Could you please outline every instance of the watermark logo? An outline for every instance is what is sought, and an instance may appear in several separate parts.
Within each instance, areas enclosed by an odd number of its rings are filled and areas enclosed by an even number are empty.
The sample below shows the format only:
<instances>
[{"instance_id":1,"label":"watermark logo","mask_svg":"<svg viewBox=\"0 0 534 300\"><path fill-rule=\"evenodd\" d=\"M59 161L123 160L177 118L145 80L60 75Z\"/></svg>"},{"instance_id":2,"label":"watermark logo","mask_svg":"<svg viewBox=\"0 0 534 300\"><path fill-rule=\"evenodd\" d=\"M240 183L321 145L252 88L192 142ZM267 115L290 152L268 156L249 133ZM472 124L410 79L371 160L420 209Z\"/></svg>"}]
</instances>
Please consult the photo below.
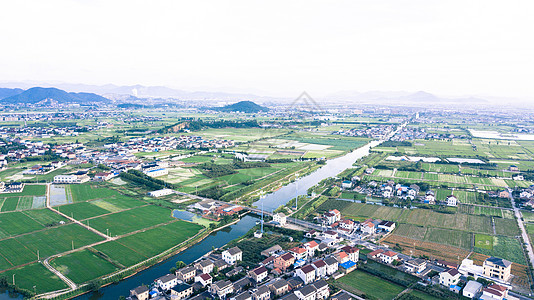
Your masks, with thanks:
<instances>
[{"instance_id":1,"label":"watermark logo","mask_svg":"<svg viewBox=\"0 0 534 300\"><path fill-rule=\"evenodd\" d=\"M245 150L250 158L257 159L263 159L274 154L279 158L293 158L303 156L306 151L297 149L299 137L302 132L314 130L320 120L320 116L324 115L327 112L304 90L300 95L291 102L289 106L277 108L276 117L261 123L262 130L257 140L248 144Z\"/></svg>"}]
</instances>

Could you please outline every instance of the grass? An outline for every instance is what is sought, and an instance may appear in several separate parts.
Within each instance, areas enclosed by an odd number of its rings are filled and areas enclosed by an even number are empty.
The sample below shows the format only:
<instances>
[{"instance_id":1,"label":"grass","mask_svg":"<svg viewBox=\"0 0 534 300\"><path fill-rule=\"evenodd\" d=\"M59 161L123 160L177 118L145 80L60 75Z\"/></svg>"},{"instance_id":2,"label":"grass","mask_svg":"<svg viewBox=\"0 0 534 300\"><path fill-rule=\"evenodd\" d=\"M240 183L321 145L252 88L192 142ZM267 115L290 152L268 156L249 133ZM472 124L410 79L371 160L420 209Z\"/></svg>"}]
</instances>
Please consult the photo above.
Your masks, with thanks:
<instances>
[{"instance_id":1,"label":"grass","mask_svg":"<svg viewBox=\"0 0 534 300\"><path fill-rule=\"evenodd\" d=\"M493 250L493 237L489 235L481 234L476 234L475 237L475 247L483 249L492 250Z\"/></svg>"},{"instance_id":2,"label":"grass","mask_svg":"<svg viewBox=\"0 0 534 300\"><path fill-rule=\"evenodd\" d=\"M9 283L12 283L13 274L15 274L15 280L16 286L30 291L34 291L38 293L44 293L63 289L68 287L61 279L47 269L40 263L33 263L16 269L10 270L0 274L2 276L6 276Z\"/></svg>"},{"instance_id":3,"label":"grass","mask_svg":"<svg viewBox=\"0 0 534 300\"><path fill-rule=\"evenodd\" d=\"M0 214L0 232L4 232L8 236L17 235L30 232L44 228L43 225L33 219L22 212L9 212Z\"/></svg>"},{"instance_id":4,"label":"grass","mask_svg":"<svg viewBox=\"0 0 534 300\"><path fill-rule=\"evenodd\" d=\"M18 193L11 193L7 194L11 197L12 196L41 196L45 195L46 191L46 186L44 185L32 185L26 184L24 187L23 191Z\"/></svg>"},{"instance_id":5,"label":"grass","mask_svg":"<svg viewBox=\"0 0 534 300\"><path fill-rule=\"evenodd\" d=\"M23 212L23 214L31 218L41 224L45 225L45 226L54 224L59 222L62 221L68 222L69 221L60 215L48 209L40 209L38 210L31 210Z\"/></svg>"},{"instance_id":6,"label":"grass","mask_svg":"<svg viewBox=\"0 0 534 300\"><path fill-rule=\"evenodd\" d=\"M94 205L89 202L79 202L81 203L76 203L59 206L54 208L57 210L69 216L78 220L82 220L88 218L98 216L104 214L109 213L109 211Z\"/></svg>"},{"instance_id":7,"label":"grass","mask_svg":"<svg viewBox=\"0 0 534 300\"><path fill-rule=\"evenodd\" d=\"M475 247L474 251L483 254L503 258L511 261L516 263L526 265L526 262L521 243L517 239L505 236L493 236L493 249L489 249L477 247Z\"/></svg>"},{"instance_id":8,"label":"grass","mask_svg":"<svg viewBox=\"0 0 534 300\"><path fill-rule=\"evenodd\" d=\"M80 202L90 200L106 198L118 195L118 192L114 190L97 185L81 184L79 185L68 185L67 187L72 195L74 202Z\"/></svg>"},{"instance_id":9,"label":"grass","mask_svg":"<svg viewBox=\"0 0 534 300\"><path fill-rule=\"evenodd\" d=\"M117 242L144 255L148 257L151 257L160 253L184 241L198 233L203 227L197 224L179 220L175 221L175 222L161 226L121 238ZM116 256L109 255L112 259L116 259Z\"/></svg>"},{"instance_id":10,"label":"grass","mask_svg":"<svg viewBox=\"0 0 534 300\"><path fill-rule=\"evenodd\" d=\"M67 255L56 258L51 261L51 265L55 267L59 271L70 279L77 283L83 283L113 272L119 269L113 264L85 248L84 250L75 252Z\"/></svg>"},{"instance_id":11,"label":"grass","mask_svg":"<svg viewBox=\"0 0 534 300\"><path fill-rule=\"evenodd\" d=\"M513 219L494 218L496 233L496 234L501 235L512 236L516 236L520 235L520 231L516 221L517 220Z\"/></svg>"},{"instance_id":12,"label":"grass","mask_svg":"<svg viewBox=\"0 0 534 300\"><path fill-rule=\"evenodd\" d=\"M76 248L103 240L103 238L79 225L75 224L68 224L25 235L15 238L22 245L21 252L24 248L36 254L38 249L42 258L45 257L64 252L72 249L72 245ZM0 247L0 253L2 250Z\"/></svg>"},{"instance_id":13,"label":"grass","mask_svg":"<svg viewBox=\"0 0 534 300\"><path fill-rule=\"evenodd\" d=\"M149 258L141 253L124 245L119 241L110 241L112 242L103 243L92 248L103 253L112 259L116 262L124 266L130 266L140 262Z\"/></svg>"},{"instance_id":14,"label":"grass","mask_svg":"<svg viewBox=\"0 0 534 300\"><path fill-rule=\"evenodd\" d=\"M116 236L170 221L174 220L171 215L171 210L157 206L150 205L135 208L128 210L92 219L88 222L90 226L105 234L108 228L111 236Z\"/></svg>"},{"instance_id":15,"label":"grass","mask_svg":"<svg viewBox=\"0 0 534 300\"><path fill-rule=\"evenodd\" d=\"M389 300L395 298L398 294L404 290L404 287L369 274L360 270L355 270L334 282L334 284L346 289L350 292L360 295L364 294L379 299Z\"/></svg>"}]
</instances>

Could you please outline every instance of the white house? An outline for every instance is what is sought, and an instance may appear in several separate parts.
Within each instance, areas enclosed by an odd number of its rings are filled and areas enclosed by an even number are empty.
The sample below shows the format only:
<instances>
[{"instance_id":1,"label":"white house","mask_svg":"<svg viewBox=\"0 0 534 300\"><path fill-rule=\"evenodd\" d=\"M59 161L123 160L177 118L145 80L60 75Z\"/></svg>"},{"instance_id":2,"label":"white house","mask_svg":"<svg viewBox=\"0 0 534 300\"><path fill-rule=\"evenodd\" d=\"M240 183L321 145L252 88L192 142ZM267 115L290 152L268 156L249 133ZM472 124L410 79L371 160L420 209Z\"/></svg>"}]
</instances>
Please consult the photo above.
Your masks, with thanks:
<instances>
[{"instance_id":1,"label":"white house","mask_svg":"<svg viewBox=\"0 0 534 300\"><path fill-rule=\"evenodd\" d=\"M383 263L387 264L391 264L393 261L398 259L398 253L389 250L378 254L378 256L377 256Z\"/></svg>"},{"instance_id":2,"label":"white house","mask_svg":"<svg viewBox=\"0 0 534 300\"><path fill-rule=\"evenodd\" d=\"M449 195L451 196L447 196L446 201L446 205L449 206L457 206L457 201L458 203L457 197L453 195Z\"/></svg>"},{"instance_id":3,"label":"white house","mask_svg":"<svg viewBox=\"0 0 534 300\"><path fill-rule=\"evenodd\" d=\"M456 285L459 281L461 275L458 271L458 270L454 268L450 268L449 270L441 272L439 275L439 279L440 284L449 287L452 285Z\"/></svg>"},{"instance_id":4,"label":"white house","mask_svg":"<svg viewBox=\"0 0 534 300\"><path fill-rule=\"evenodd\" d=\"M287 222L287 218L285 214L281 212L274 215L273 216L273 221L278 223L281 226L285 226L286 222Z\"/></svg>"},{"instance_id":5,"label":"white house","mask_svg":"<svg viewBox=\"0 0 534 300\"><path fill-rule=\"evenodd\" d=\"M242 252L238 247L234 247L227 250L223 251L222 255L222 259L227 263L231 265L235 264L237 261L241 261L242 259Z\"/></svg>"},{"instance_id":6,"label":"white house","mask_svg":"<svg viewBox=\"0 0 534 300\"><path fill-rule=\"evenodd\" d=\"M318 260L316 261L315 261L311 264L314 268L316 272L316 278L322 278L327 276L327 267L326 263L322 260Z\"/></svg>"},{"instance_id":7,"label":"white house","mask_svg":"<svg viewBox=\"0 0 534 300\"><path fill-rule=\"evenodd\" d=\"M351 189L353 184L352 181L351 181L346 180L342 182L342 188L345 189Z\"/></svg>"},{"instance_id":8,"label":"white house","mask_svg":"<svg viewBox=\"0 0 534 300\"><path fill-rule=\"evenodd\" d=\"M171 274L168 274L161 277L160 277L155 280L155 285L163 290L167 291L174 287L178 284L178 279L175 275Z\"/></svg>"},{"instance_id":9,"label":"white house","mask_svg":"<svg viewBox=\"0 0 534 300\"><path fill-rule=\"evenodd\" d=\"M363 233L368 234L374 234L376 231L376 227L374 223L371 220L367 220L360 225L360 229Z\"/></svg>"},{"instance_id":10,"label":"white house","mask_svg":"<svg viewBox=\"0 0 534 300\"><path fill-rule=\"evenodd\" d=\"M196 282L200 282L202 285L204 287L210 284L212 284L212 280L213 280L212 276L208 274L201 274L196 276L195 275L194 281Z\"/></svg>"},{"instance_id":11,"label":"white house","mask_svg":"<svg viewBox=\"0 0 534 300\"><path fill-rule=\"evenodd\" d=\"M388 232L390 232L394 230L396 226L395 222L385 220L378 224L378 228Z\"/></svg>"},{"instance_id":12,"label":"white house","mask_svg":"<svg viewBox=\"0 0 534 300\"><path fill-rule=\"evenodd\" d=\"M173 194L175 192L171 189L161 189L159 190L148 192L148 195L152 197L159 197Z\"/></svg>"},{"instance_id":13,"label":"white house","mask_svg":"<svg viewBox=\"0 0 534 300\"><path fill-rule=\"evenodd\" d=\"M338 271L338 262L334 257L330 256L326 258L325 257L324 261L326 265L326 274L329 276L333 274Z\"/></svg>"},{"instance_id":14,"label":"white house","mask_svg":"<svg viewBox=\"0 0 534 300\"><path fill-rule=\"evenodd\" d=\"M306 285L299 289L294 292L295 296L300 300L316 300L316 288L312 285Z\"/></svg>"},{"instance_id":15,"label":"white house","mask_svg":"<svg viewBox=\"0 0 534 300\"><path fill-rule=\"evenodd\" d=\"M311 283L315 280L315 276L316 272L314 267L311 265L306 265L296 270L295 275L296 273L296 276L303 280L305 285L307 285Z\"/></svg>"},{"instance_id":16,"label":"white house","mask_svg":"<svg viewBox=\"0 0 534 300\"><path fill-rule=\"evenodd\" d=\"M470 280L465 286L462 293L465 297L472 299L478 294L482 291L483 285L480 283L476 281L472 280Z\"/></svg>"}]
</instances>

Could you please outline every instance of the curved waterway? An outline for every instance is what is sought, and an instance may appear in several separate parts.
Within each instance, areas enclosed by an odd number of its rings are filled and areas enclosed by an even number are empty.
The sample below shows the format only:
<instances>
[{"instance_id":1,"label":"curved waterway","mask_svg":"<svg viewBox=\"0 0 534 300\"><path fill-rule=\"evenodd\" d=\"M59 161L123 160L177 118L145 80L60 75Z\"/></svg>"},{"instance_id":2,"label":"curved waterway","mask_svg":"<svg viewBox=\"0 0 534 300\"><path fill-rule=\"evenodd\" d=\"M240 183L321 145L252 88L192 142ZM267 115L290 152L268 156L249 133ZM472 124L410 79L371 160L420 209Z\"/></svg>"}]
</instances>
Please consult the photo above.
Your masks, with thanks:
<instances>
[{"instance_id":1,"label":"curved waterway","mask_svg":"<svg viewBox=\"0 0 534 300\"><path fill-rule=\"evenodd\" d=\"M91 293L80 296L74 299L87 299L91 300L102 299L117 299L121 296L128 296L129 291L140 285L152 283L155 279L169 273L170 268L175 267L177 261L182 261L187 264L193 262L213 249L213 247L218 248L223 246L229 242L243 235L256 225L257 218L247 215L235 224L210 234L209 236L193 246L181 252L162 262L155 265L117 283L101 288L97 293Z\"/></svg>"},{"instance_id":2,"label":"curved waterway","mask_svg":"<svg viewBox=\"0 0 534 300\"><path fill-rule=\"evenodd\" d=\"M290 200L298 195L306 195L309 188L317 184L322 180L329 177L335 177L344 170L351 167L355 161L369 154L371 148L376 146L382 142L380 141L372 141L367 144L343 156L331 160L327 160L325 165L310 174L300 178L296 181L289 184L253 203L257 208L261 208L263 203L263 209L266 211L272 211L285 204Z\"/></svg>"},{"instance_id":3,"label":"curved waterway","mask_svg":"<svg viewBox=\"0 0 534 300\"><path fill-rule=\"evenodd\" d=\"M92 300L101 299L117 299L121 296L128 296L129 291L140 285L152 283L155 279L168 273L171 268L174 267L177 261L182 261L188 264L196 260L213 249L223 246L229 242L245 234L256 224L257 218L247 215L237 223L233 225L213 233L202 241L164 261L138 273L118 283L101 288L98 292L83 295L75 298ZM310 174L300 178L296 181L287 185L276 191L267 195L253 204L260 209L263 202L263 208L268 211L274 210L280 206L286 203L297 195L303 195L307 194L307 190L318 183L323 179L335 176L344 170L351 167L354 162L358 159L368 155L371 148L379 145L382 141L371 141L371 142L343 156L333 159L327 161L325 165ZM175 211L174 216L188 220L193 216L186 212L181 213ZM0 300L3 300L0 295Z\"/></svg>"}]
</instances>

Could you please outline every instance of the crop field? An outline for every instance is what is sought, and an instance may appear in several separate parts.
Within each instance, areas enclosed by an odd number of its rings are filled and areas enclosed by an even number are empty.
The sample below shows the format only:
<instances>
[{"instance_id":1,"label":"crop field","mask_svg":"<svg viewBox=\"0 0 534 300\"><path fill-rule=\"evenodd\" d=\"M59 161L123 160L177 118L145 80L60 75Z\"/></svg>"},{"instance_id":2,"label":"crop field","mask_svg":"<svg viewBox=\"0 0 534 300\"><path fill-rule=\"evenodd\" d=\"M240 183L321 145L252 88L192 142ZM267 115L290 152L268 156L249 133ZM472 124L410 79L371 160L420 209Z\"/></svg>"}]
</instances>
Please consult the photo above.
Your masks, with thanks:
<instances>
[{"instance_id":1,"label":"crop field","mask_svg":"<svg viewBox=\"0 0 534 300\"><path fill-rule=\"evenodd\" d=\"M360 270L356 270L339 279L335 284L348 291L358 295L367 295L377 299L386 300L394 299L405 288L401 286L372 275ZM379 289L375 288L379 286L381 287Z\"/></svg>"},{"instance_id":2,"label":"crop field","mask_svg":"<svg viewBox=\"0 0 534 300\"><path fill-rule=\"evenodd\" d=\"M488 250L493 250L493 236L482 234L475 234L475 247Z\"/></svg>"},{"instance_id":3,"label":"crop field","mask_svg":"<svg viewBox=\"0 0 534 300\"><path fill-rule=\"evenodd\" d=\"M63 213L76 219L81 220L105 214L117 212L127 209L144 205L147 203L126 196L118 195L104 200L100 199L86 202L81 202L54 207L55 209Z\"/></svg>"},{"instance_id":4,"label":"crop field","mask_svg":"<svg viewBox=\"0 0 534 300\"><path fill-rule=\"evenodd\" d=\"M426 227L408 224L400 223L397 227L394 232L394 234L410 238L412 239L423 240L427 231Z\"/></svg>"},{"instance_id":5,"label":"crop field","mask_svg":"<svg viewBox=\"0 0 534 300\"><path fill-rule=\"evenodd\" d=\"M38 222L22 212L9 212L0 214L0 238L15 235L31 232L37 230L44 228L44 226Z\"/></svg>"},{"instance_id":6,"label":"crop field","mask_svg":"<svg viewBox=\"0 0 534 300\"><path fill-rule=\"evenodd\" d=\"M142 254L134 249L129 248L120 243L120 241L111 241L92 247L97 251L99 251L103 253L107 256L111 258L116 262L124 266L131 266L144 260L148 259L149 257Z\"/></svg>"},{"instance_id":7,"label":"crop field","mask_svg":"<svg viewBox=\"0 0 534 300\"><path fill-rule=\"evenodd\" d=\"M395 177L402 178L419 180L423 177L422 176L421 172L400 171L399 171L398 170L395 174Z\"/></svg>"},{"instance_id":8,"label":"crop field","mask_svg":"<svg viewBox=\"0 0 534 300\"><path fill-rule=\"evenodd\" d=\"M119 269L116 266L99 256L86 249L56 258L50 261L51 265L76 283L80 284L113 272Z\"/></svg>"},{"instance_id":9,"label":"crop field","mask_svg":"<svg viewBox=\"0 0 534 300\"><path fill-rule=\"evenodd\" d=\"M18 193L14 193L2 194L10 197L19 196L44 196L46 192L46 186L44 185L34 185L26 184L24 187L23 191Z\"/></svg>"},{"instance_id":10,"label":"crop field","mask_svg":"<svg viewBox=\"0 0 534 300\"><path fill-rule=\"evenodd\" d=\"M515 219L494 218L496 233L496 234L500 235L511 236L516 236L520 235L520 231L516 221Z\"/></svg>"},{"instance_id":11,"label":"crop field","mask_svg":"<svg viewBox=\"0 0 534 300\"><path fill-rule=\"evenodd\" d=\"M426 163L422 163L422 167L425 171L429 172L444 173L458 173L460 169L458 165L448 164L444 164Z\"/></svg>"},{"instance_id":12,"label":"crop field","mask_svg":"<svg viewBox=\"0 0 534 300\"><path fill-rule=\"evenodd\" d=\"M50 226L56 224L61 221L67 222L65 223L71 222L59 214L55 213L48 209L40 209L38 210L34 210L24 211L23 214L29 217L35 221L43 225L44 226Z\"/></svg>"},{"instance_id":13,"label":"crop field","mask_svg":"<svg viewBox=\"0 0 534 300\"><path fill-rule=\"evenodd\" d=\"M457 198L460 203L469 204L476 204L477 202L478 193L476 192L460 190L455 190L451 192L453 193L452 194L457 197Z\"/></svg>"},{"instance_id":14,"label":"crop field","mask_svg":"<svg viewBox=\"0 0 534 300\"><path fill-rule=\"evenodd\" d=\"M117 191L100 186L96 185L82 184L77 185L66 185L66 191L67 195L72 195L73 202L81 202L89 200L99 199L111 197L119 194Z\"/></svg>"},{"instance_id":15,"label":"crop field","mask_svg":"<svg viewBox=\"0 0 534 300\"><path fill-rule=\"evenodd\" d=\"M501 236L493 236L493 245L492 249L485 248L475 247L475 252L490 256L494 256L506 259L516 263L525 265L526 261L521 244L517 239L511 237Z\"/></svg>"},{"instance_id":16,"label":"crop field","mask_svg":"<svg viewBox=\"0 0 534 300\"><path fill-rule=\"evenodd\" d=\"M414 256L426 255L433 259L441 259L453 262L457 261L459 256L461 260L469 255L469 251L464 249L447 245L417 240L394 234L390 234L383 242L393 247L398 243L403 249L403 253L409 255L412 250Z\"/></svg>"},{"instance_id":17,"label":"crop field","mask_svg":"<svg viewBox=\"0 0 534 300\"><path fill-rule=\"evenodd\" d=\"M87 220L84 223L88 222L90 226L105 234L108 228L111 236L117 236L137 230L174 220L171 215L171 211L169 209L157 206L150 205L135 208L128 210L108 215Z\"/></svg>"},{"instance_id":18,"label":"crop field","mask_svg":"<svg viewBox=\"0 0 534 300\"><path fill-rule=\"evenodd\" d=\"M20 265L37 260L37 251L39 251L40 257L45 257L70 250L72 250L72 247L76 248L102 240L101 237L76 224L65 225L46 229L47 230L38 231L8 239L0 240L0 269L3 269Z\"/></svg>"},{"instance_id":19,"label":"crop field","mask_svg":"<svg viewBox=\"0 0 534 300\"><path fill-rule=\"evenodd\" d=\"M8 282L15 274L16 285L21 288L31 291L34 291L35 286L35 292L40 293L44 293L63 289L68 287L60 278L48 270L40 263L34 263L18 268L1 273L0 276L4 276L8 278Z\"/></svg>"},{"instance_id":20,"label":"crop field","mask_svg":"<svg viewBox=\"0 0 534 300\"><path fill-rule=\"evenodd\" d=\"M430 242L448 245L468 250L471 249L472 234L467 232L455 230L450 230L438 228L428 228L424 239L426 242Z\"/></svg>"},{"instance_id":21,"label":"crop field","mask_svg":"<svg viewBox=\"0 0 534 300\"><path fill-rule=\"evenodd\" d=\"M118 239L117 242L130 249L135 249L136 252L141 253L145 256L151 257L160 253L184 241L198 233L203 227L197 224L179 220L175 221L175 222L157 227ZM120 261L120 251L116 251L118 256L114 256L110 253L106 253L114 260ZM104 246L110 242L103 244ZM156 243L153 241L159 241Z\"/></svg>"}]
</instances>

